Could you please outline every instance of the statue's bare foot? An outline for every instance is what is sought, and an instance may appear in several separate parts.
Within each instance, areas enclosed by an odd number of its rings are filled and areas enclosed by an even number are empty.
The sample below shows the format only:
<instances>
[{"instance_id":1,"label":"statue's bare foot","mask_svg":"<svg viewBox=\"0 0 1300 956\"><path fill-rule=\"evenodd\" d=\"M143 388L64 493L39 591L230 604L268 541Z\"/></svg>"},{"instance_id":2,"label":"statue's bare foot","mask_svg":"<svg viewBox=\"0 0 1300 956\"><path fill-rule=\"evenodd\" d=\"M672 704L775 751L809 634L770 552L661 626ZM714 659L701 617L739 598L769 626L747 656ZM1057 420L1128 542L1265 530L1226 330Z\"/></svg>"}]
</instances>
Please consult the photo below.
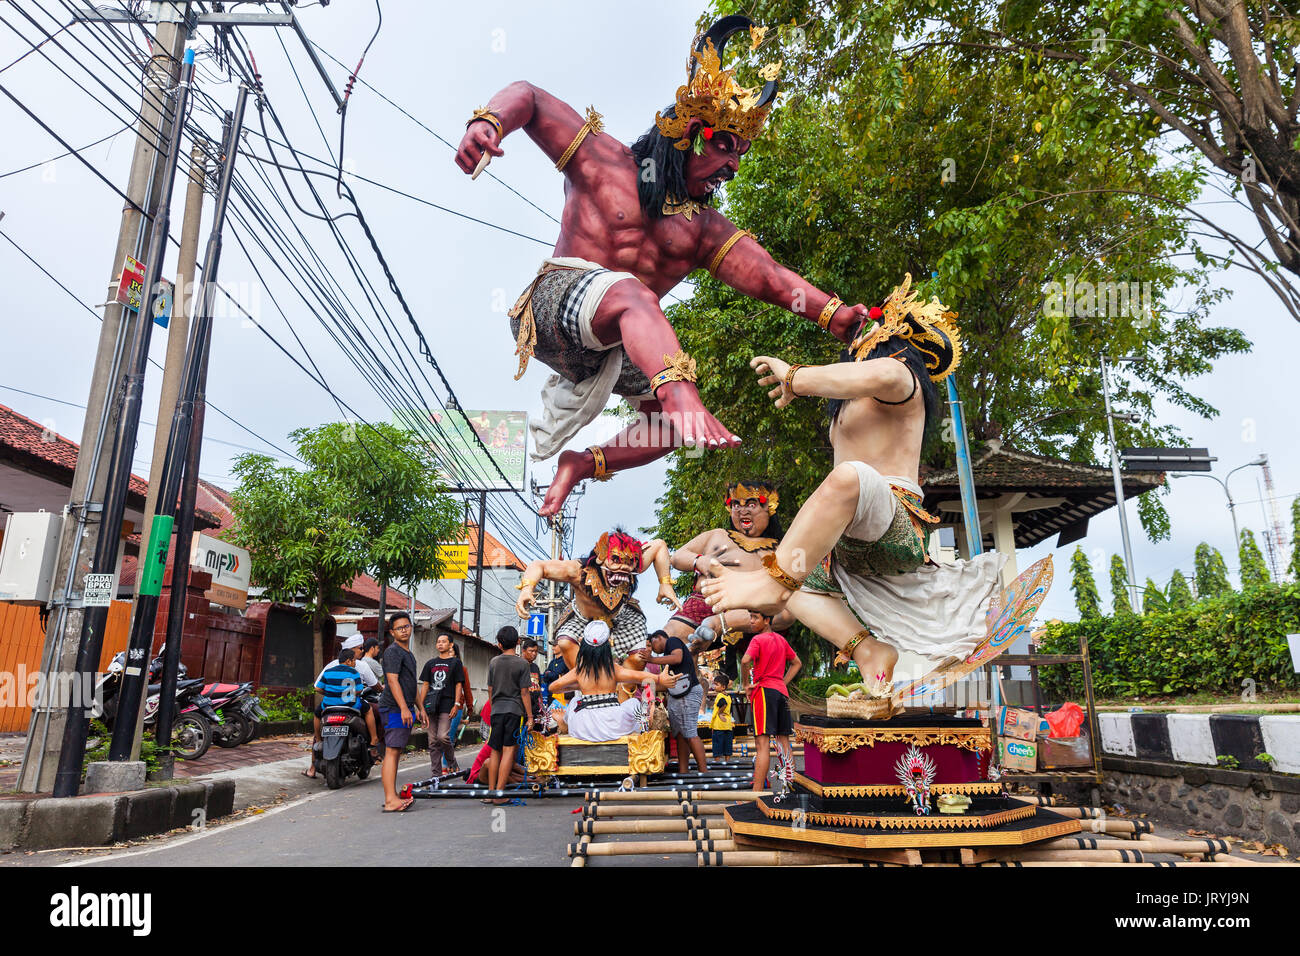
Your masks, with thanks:
<instances>
[{"instance_id":1,"label":"statue's bare foot","mask_svg":"<svg viewBox=\"0 0 1300 956\"><path fill-rule=\"evenodd\" d=\"M586 454L582 452L565 451L560 454L556 471L539 512L542 517L548 517L559 512L572 489L577 482L591 476L590 469L585 460Z\"/></svg>"},{"instance_id":2,"label":"statue's bare foot","mask_svg":"<svg viewBox=\"0 0 1300 956\"><path fill-rule=\"evenodd\" d=\"M778 612L783 609L792 592L784 587L765 570L739 571L726 568L714 559L710 564L711 577L702 582L701 591L705 599L716 612L739 609Z\"/></svg>"},{"instance_id":3,"label":"statue's bare foot","mask_svg":"<svg viewBox=\"0 0 1300 956\"><path fill-rule=\"evenodd\" d=\"M896 648L882 641L872 638L867 638L855 649L854 658L863 677L863 682L870 691L873 697L889 697L892 691L894 669L900 656Z\"/></svg>"},{"instance_id":4,"label":"statue's bare foot","mask_svg":"<svg viewBox=\"0 0 1300 956\"><path fill-rule=\"evenodd\" d=\"M673 382L662 387L657 394L663 413L685 444L712 447L724 446L735 447L741 443L741 439L733 434L714 417L704 406L694 385L687 382Z\"/></svg>"}]
</instances>

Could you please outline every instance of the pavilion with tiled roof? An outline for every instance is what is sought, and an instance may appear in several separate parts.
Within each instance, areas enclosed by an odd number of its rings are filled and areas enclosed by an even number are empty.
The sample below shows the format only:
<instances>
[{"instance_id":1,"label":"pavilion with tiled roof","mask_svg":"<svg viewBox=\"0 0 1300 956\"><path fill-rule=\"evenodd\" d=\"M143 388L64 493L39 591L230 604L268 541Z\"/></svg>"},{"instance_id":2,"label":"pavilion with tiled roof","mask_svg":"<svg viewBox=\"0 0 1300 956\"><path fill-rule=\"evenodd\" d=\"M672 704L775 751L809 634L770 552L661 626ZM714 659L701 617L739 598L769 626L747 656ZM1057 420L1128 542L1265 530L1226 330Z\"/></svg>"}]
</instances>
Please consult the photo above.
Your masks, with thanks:
<instances>
[{"instance_id":1,"label":"pavilion with tiled roof","mask_svg":"<svg viewBox=\"0 0 1300 956\"><path fill-rule=\"evenodd\" d=\"M1116 505L1114 481L1110 467L1068 461L1015 450L995 440L971 462L983 545L1011 555L1007 580L1015 575L1014 550L1030 547L1057 534L1057 548L1085 537L1090 518ZM922 475L925 508L955 530L958 551L965 552L965 535L957 470L953 469ZM1122 473L1124 499L1136 497L1164 485L1165 475L1159 472Z\"/></svg>"}]
</instances>

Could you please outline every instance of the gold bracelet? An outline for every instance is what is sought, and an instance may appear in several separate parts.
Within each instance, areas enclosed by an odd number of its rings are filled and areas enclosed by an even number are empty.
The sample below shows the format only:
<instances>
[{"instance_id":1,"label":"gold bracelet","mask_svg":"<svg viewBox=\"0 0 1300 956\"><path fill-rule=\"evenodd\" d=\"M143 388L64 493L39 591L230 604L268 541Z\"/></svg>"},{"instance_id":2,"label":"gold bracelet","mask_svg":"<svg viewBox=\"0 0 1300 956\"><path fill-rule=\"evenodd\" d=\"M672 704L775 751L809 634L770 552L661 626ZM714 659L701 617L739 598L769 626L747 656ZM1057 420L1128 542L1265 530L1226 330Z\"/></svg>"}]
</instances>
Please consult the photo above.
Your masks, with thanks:
<instances>
[{"instance_id":1,"label":"gold bracelet","mask_svg":"<svg viewBox=\"0 0 1300 956\"><path fill-rule=\"evenodd\" d=\"M842 300L833 295L830 300L826 303L817 320L817 324L824 330L828 330L830 322L838 308L844 304Z\"/></svg>"},{"instance_id":2,"label":"gold bracelet","mask_svg":"<svg viewBox=\"0 0 1300 956\"><path fill-rule=\"evenodd\" d=\"M675 381L697 382L697 368L695 360L688 355L684 350L680 350L673 356L663 355L666 367L654 375L650 381L650 389L652 393L665 384Z\"/></svg>"},{"instance_id":3,"label":"gold bracelet","mask_svg":"<svg viewBox=\"0 0 1300 956\"><path fill-rule=\"evenodd\" d=\"M762 562L768 573L786 589L792 591L798 591L801 586L801 582L785 571L777 564L775 552L769 552L763 556Z\"/></svg>"},{"instance_id":4,"label":"gold bracelet","mask_svg":"<svg viewBox=\"0 0 1300 956\"><path fill-rule=\"evenodd\" d=\"M753 234L743 229L739 229L729 237L714 255L708 267L709 273L716 276L716 272L722 261L735 243L745 236L753 238Z\"/></svg>"},{"instance_id":5,"label":"gold bracelet","mask_svg":"<svg viewBox=\"0 0 1300 956\"><path fill-rule=\"evenodd\" d=\"M586 137L589 132L603 133L603 117L590 105L586 112L586 120L574 138L555 165L558 171L562 171Z\"/></svg>"},{"instance_id":6,"label":"gold bracelet","mask_svg":"<svg viewBox=\"0 0 1300 956\"><path fill-rule=\"evenodd\" d=\"M612 479L613 475L609 473L605 456L603 450L598 446L590 446L587 450L592 453L594 462L594 471L593 478L598 481L607 481Z\"/></svg>"},{"instance_id":7,"label":"gold bracelet","mask_svg":"<svg viewBox=\"0 0 1300 956\"><path fill-rule=\"evenodd\" d=\"M522 577L520 581L516 586L516 590L522 590L526 588L534 586L537 582L533 580L530 580Z\"/></svg>"},{"instance_id":8,"label":"gold bracelet","mask_svg":"<svg viewBox=\"0 0 1300 956\"><path fill-rule=\"evenodd\" d=\"M794 374L797 370L807 366L803 364L790 364L783 381L782 386L784 390L791 398L798 397L793 388L793 380Z\"/></svg>"},{"instance_id":9,"label":"gold bracelet","mask_svg":"<svg viewBox=\"0 0 1300 956\"><path fill-rule=\"evenodd\" d=\"M661 584L671 584L671 575L665 575L660 577Z\"/></svg>"},{"instance_id":10,"label":"gold bracelet","mask_svg":"<svg viewBox=\"0 0 1300 956\"><path fill-rule=\"evenodd\" d=\"M497 133L499 142L504 136L502 125L498 116L483 106L474 110L472 117L467 121L466 126L467 127L477 120L483 120L489 122L495 129Z\"/></svg>"}]
</instances>

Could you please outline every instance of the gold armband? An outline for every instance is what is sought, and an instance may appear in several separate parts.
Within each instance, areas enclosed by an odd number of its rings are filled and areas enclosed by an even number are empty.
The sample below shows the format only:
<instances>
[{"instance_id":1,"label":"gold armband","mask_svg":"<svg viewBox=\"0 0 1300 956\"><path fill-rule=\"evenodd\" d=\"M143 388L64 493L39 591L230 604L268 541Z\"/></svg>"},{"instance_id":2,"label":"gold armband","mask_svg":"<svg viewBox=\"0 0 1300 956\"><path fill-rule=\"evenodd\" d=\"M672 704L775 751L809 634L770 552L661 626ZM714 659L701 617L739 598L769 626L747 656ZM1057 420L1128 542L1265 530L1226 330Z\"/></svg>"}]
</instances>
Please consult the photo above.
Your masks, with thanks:
<instances>
[{"instance_id":1,"label":"gold armband","mask_svg":"<svg viewBox=\"0 0 1300 956\"><path fill-rule=\"evenodd\" d=\"M777 563L775 553L767 553L762 557L762 562L767 572L785 588L791 591L798 591L801 586L801 582L785 571Z\"/></svg>"},{"instance_id":2,"label":"gold armband","mask_svg":"<svg viewBox=\"0 0 1300 956\"><path fill-rule=\"evenodd\" d=\"M791 364L789 367L782 384L783 389L791 398L798 397L794 391L793 386L793 378L796 371L807 366L803 364Z\"/></svg>"},{"instance_id":3,"label":"gold armband","mask_svg":"<svg viewBox=\"0 0 1300 956\"><path fill-rule=\"evenodd\" d=\"M602 449L598 446L592 446L587 450L592 453L594 461L594 471L593 478L598 481L608 481L614 476L609 473L605 456Z\"/></svg>"},{"instance_id":4,"label":"gold armband","mask_svg":"<svg viewBox=\"0 0 1300 956\"><path fill-rule=\"evenodd\" d=\"M817 324L824 330L828 330L830 322L838 308L844 304L842 300L833 295L830 300L826 303L817 320Z\"/></svg>"},{"instance_id":5,"label":"gold armband","mask_svg":"<svg viewBox=\"0 0 1300 956\"><path fill-rule=\"evenodd\" d=\"M517 591L533 586L538 582L524 578L521 578L520 582L516 586Z\"/></svg>"},{"instance_id":6,"label":"gold armband","mask_svg":"<svg viewBox=\"0 0 1300 956\"><path fill-rule=\"evenodd\" d=\"M586 121L580 129L555 165L558 171L562 171L586 137L589 132L601 133L603 129L603 117L590 105L586 112Z\"/></svg>"},{"instance_id":7,"label":"gold armband","mask_svg":"<svg viewBox=\"0 0 1300 956\"><path fill-rule=\"evenodd\" d=\"M665 384L675 381L684 381L692 383L697 382L697 370L696 361L683 350L679 350L675 356L663 355L666 367L654 375L650 381L650 388L652 393Z\"/></svg>"},{"instance_id":8,"label":"gold armband","mask_svg":"<svg viewBox=\"0 0 1300 956\"><path fill-rule=\"evenodd\" d=\"M748 236L753 238L753 234L746 230L740 229L727 239L714 255L708 267L708 273L716 275L716 271L725 257L734 245L737 242L743 237Z\"/></svg>"},{"instance_id":9,"label":"gold armband","mask_svg":"<svg viewBox=\"0 0 1300 956\"><path fill-rule=\"evenodd\" d=\"M484 120L494 127L497 133L499 142L504 136L503 129L499 118L491 111L485 108L481 107L474 110L472 117L466 122L466 127L478 120Z\"/></svg>"}]
</instances>

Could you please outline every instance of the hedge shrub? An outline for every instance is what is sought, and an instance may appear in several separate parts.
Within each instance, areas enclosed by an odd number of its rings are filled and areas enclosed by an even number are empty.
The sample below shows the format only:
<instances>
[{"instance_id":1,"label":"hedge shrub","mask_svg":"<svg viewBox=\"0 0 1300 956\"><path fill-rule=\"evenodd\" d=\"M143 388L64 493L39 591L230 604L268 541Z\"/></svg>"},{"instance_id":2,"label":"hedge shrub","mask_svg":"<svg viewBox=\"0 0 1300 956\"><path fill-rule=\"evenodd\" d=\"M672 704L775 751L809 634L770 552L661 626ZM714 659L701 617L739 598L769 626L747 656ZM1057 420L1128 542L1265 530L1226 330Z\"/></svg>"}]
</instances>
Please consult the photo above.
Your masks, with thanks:
<instances>
[{"instance_id":1,"label":"hedge shrub","mask_svg":"<svg viewBox=\"0 0 1300 956\"><path fill-rule=\"evenodd\" d=\"M1042 653L1077 653L1079 634L1085 634L1089 644L1095 695L1101 698L1207 693L1238 694L1245 678L1253 679L1260 690L1300 689L1300 675L1294 674L1285 635L1300 632L1300 583L1262 585L1244 593L1230 592L1177 609L1137 616L1122 616L1048 625ZM1040 668L1039 679L1050 698L1082 700L1082 671L1077 664Z\"/></svg>"}]
</instances>

